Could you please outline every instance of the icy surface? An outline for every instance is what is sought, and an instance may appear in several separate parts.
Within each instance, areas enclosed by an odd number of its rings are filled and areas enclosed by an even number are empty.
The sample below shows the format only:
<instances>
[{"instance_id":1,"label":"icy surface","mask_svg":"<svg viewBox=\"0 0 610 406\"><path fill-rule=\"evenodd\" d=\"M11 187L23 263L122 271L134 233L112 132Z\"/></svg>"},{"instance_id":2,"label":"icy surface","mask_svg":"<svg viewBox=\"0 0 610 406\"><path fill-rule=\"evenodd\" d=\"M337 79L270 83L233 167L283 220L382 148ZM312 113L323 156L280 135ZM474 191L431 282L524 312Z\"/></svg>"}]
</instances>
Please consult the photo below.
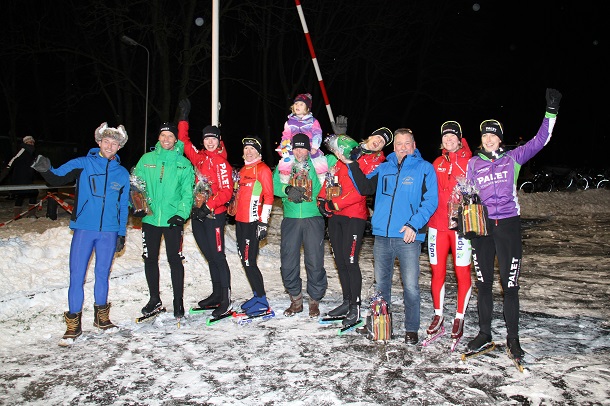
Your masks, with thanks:
<instances>
[{"instance_id":1,"label":"icy surface","mask_svg":"<svg viewBox=\"0 0 610 406\"><path fill-rule=\"evenodd\" d=\"M121 327L116 334L100 334L93 326L93 261L85 284L84 334L70 349L57 346L65 327L61 313L67 309L68 257L71 237L67 214L61 212L57 222L45 218L17 220L0 229L0 404L97 404L162 405L185 404L237 405L266 405L539 404L608 404L610 376L610 304L610 191L594 191L521 195L524 255L521 279L521 341L528 364L525 373L519 373L501 347L490 354L463 362L458 353L450 354L448 335L426 348L405 346L399 276L395 275L393 304L395 339L385 344L372 342L355 332L338 337L336 327L321 324L307 317L307 310L289 319L281 314L289 304L279 273L281 207L274 205L268 242L261 249L259 260L271 304L278 315L271 320L240 327L229 319L207 327L204 315L190 316L178 326L172 315L172 292L164 248L160 254L162 298L169 311L151 322L136 325L135 320L148 297L143 267L140 229L132 223L128 230L126 251L115 260L110 283L111 319ZM184 240L185 270L185 306L189 307L211 292L207 263L197 249L188 222ZM232 273L233 300L237 305L252 295L237 255L233 225L226 229L226 251ZM426 252L421 257L422 323L420 341L433 315L430 293L430 273ZM330 286L320 308L324 313L342 301L336 270L327 241L325 263ZM372 237L368 237L362 251L363 297L372 294ZM493 330L496 343L505 343L500 286L496 282ZM477 332L476 290L466 313L465 336L457 351ZM448 272L445 315L450 320L455 311L455 278ZM0 198L0 223L11 218L13 202Z\"/></svg>"}]
</instances>

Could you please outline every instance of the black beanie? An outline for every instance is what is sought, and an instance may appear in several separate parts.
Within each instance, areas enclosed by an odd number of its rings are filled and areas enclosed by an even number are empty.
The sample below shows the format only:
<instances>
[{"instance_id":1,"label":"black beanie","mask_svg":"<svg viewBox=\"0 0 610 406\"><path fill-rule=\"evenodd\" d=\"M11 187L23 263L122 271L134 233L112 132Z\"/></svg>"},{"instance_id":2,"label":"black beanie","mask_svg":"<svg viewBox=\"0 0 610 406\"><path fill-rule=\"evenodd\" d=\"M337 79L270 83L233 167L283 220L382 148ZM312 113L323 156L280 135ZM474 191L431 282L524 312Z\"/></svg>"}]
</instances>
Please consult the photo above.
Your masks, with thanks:
<instances>
[{"instance_id":1,"label":"black beanie","mask_svg":"<svg viewBox=\"0 0 610 406\"><path fill-rule=\"evenodd\" d=\"M442 136L448 133L449 133L456 135L460 140L462 137L461 127L459 123L455 121L446 121L441 127L441 134Z\"/></svg>"},{"instance_id":2,"label":"black beanie","mask_svg":"<svg viewBox=\"0 0 610 406\"><path fill-rule=\"evenodd\" d=\"M503 129L502 125L499 121L491 119L492 120L486 120L481 123L480 128L481 132L481 136L487 133L493 134L499 137L502 142L503 140Z\"/></svg>"},{"instance_id":3,"label":"black beanie","mask_svg":"<svg viewBox=\"0 0 610 406\"><path fill-rule=\"evenodd\" d=\"M371 136L375 136L376 135L380 136L384 139L385 143L385 146L389 145L393 140L393 135L392 131L385 127L381 127L373 132L372 134L371 132Z\"/></svg>"},{"instance_id":4,"label":"black beanie","mask_svg":"<svg viewBox=\"0 0 610 406\"><path fill-rule=\"evenodd\" d=\"M208 137L212 137L217 138L220 142L221 136L220 131L218 127L211 125L207 125L203 130L203 139L207 138Z\"/></svg>"},{"instance_id":5,"label":"black beanie","mask_svg":"<svg viewBox=\"0 0 610 406\"><path fill-rule=\"evenodd\" d=\"M167 122L163 122L165 123L162 123L159 129L159 134L164 131L168 131L173 133L176 138L178 137L178 130L176 125L172 123Z\"/></svg>"},{"instance_id":6,"label":"black beanie","mask_svg":"<svg viewBox=\"0 0 610 406\"><path fill-rule=\"evenodd\" d=\"M307 151L311 151L310 141L308 136L307 135L302 133L298 133L293 136L292 141L292 149L299 148L303 148L309 150Z\"/></svg>"},{"instance_id":7,"label":"black beanie","mask_svg":"<svg viewBox=\"0 0 610 406\"><path fill-rule=\"evenodd\" d=\"M242 141L243 146L250 146L256 149L260 155L262 152L262 142L260 138L256 136L246 136Z\"/></svg>"}]
</instances>

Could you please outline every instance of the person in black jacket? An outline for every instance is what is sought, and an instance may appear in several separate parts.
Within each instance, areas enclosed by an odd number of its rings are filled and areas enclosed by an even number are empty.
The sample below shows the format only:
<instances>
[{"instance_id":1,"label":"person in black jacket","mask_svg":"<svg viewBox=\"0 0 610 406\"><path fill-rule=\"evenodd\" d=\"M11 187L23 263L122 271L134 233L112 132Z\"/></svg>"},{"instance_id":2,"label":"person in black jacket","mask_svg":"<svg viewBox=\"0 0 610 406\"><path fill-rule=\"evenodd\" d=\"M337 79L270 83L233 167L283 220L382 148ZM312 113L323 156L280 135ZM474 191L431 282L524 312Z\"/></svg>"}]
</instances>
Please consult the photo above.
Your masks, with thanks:
<instances>
[{"instance_id":1,"label":"person in black jacket","mask_svg":"<svg viewBox=\"0 0 610 406\"><path fill-rule=\"evenodd\" d=\"M10 160L0 176L0 181L11 172L11 183L14 185L29 185L33 183L36 172L30 166L34 160L35 140L33 137L28 135L23 138L20 148L14 157ZM14 217L17 217L22 211L21 207L25 199L28 198L29 206L28 217L35 216L34 208L37 202L38 189L22 190L15 191Z\"/></svg>"}]
</instances>

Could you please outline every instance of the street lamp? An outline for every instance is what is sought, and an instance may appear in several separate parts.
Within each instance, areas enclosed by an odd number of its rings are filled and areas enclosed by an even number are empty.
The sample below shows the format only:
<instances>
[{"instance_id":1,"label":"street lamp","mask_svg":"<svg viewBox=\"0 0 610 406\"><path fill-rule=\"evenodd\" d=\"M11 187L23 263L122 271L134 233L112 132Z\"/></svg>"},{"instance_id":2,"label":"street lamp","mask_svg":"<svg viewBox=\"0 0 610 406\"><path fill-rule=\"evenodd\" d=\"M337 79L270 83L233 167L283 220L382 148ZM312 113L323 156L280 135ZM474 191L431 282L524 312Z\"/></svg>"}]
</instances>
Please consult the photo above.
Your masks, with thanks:
<instances>
[{"instance_id":1,"label":"street lamp","mask_svg":"<svg viewBox=\"0 0 610 406\"><path fill-rule=\"evenodd\" d=\"M139 46L145 49L147 53L147 60L146 83L146 92L145 99L146 97L145 112L145 117L144 138L144 153L148 152L147 151L147 135L148 113L148 101L149 83L149 79L150 57L149 50L143 45L139 43L133 39L125 35L121 36L121 41L128 45L133 46Z\"/></svg>"}]
</instances>

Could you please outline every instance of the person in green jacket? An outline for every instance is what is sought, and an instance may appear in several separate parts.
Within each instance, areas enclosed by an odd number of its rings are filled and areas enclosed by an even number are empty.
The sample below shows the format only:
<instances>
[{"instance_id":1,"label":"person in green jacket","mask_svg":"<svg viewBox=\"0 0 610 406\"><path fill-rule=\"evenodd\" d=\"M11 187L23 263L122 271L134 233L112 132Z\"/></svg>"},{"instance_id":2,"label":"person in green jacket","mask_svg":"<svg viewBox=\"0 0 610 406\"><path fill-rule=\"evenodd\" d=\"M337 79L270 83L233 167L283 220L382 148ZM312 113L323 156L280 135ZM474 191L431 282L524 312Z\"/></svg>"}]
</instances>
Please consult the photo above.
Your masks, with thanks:
<instances>
[{"instance_id":1,"label":"person in green jacket","mask_svg":"<svg viewBox=\"0 0 610 406\"><path fill-rule=\"evenodd\" d=\"M143 255L145 266L145 273L150 295L150 299L147 305L143 307L142 312L145 316L162 308L159 285L159 256L161 237L164 237L167 256L170 267L174 297L173 304L175 318L184 316L183 296L184 284L184 269L181 252L184 222L189 218L193 202L194 169L189 160L183 156L184 145L177 137L178 131L176 125L169 123L163 123L160 128L158 141L154 150L143 155L137 164L133 174L144 181L149 205L152 212L142 218ZM134 216L142 216L141 212L135 212Z\"/></svg>"},{"instance_id":2,"label":"person in green jacket","mask_svg":"<svg viewBox=\"0 0 610 406\"><path fill-rule=\"evenodd\" d=\"M326 293L327 285L327 278L324 266L324 236L325 222L317 207L316 197L321 189L321 185L310 157L311 146L308 135L298 133L292 138L292 150L295 158L293 163L289 183L282 183L277 165L273 174L274 194L282 199L284 215L281 225L281 244L280 248L281 264L280 270L284 286L290 297L291 305L284 312L284 316L290 317L303 311L302 280L300 276L300 259L301 245L304 250L304 260L307 276L307 292L309 296L309 317L316 317L320 316L319 303ZM334 155L327 155L328 166L332 167L336 162Z\"/></svg>"}]
</instances>

